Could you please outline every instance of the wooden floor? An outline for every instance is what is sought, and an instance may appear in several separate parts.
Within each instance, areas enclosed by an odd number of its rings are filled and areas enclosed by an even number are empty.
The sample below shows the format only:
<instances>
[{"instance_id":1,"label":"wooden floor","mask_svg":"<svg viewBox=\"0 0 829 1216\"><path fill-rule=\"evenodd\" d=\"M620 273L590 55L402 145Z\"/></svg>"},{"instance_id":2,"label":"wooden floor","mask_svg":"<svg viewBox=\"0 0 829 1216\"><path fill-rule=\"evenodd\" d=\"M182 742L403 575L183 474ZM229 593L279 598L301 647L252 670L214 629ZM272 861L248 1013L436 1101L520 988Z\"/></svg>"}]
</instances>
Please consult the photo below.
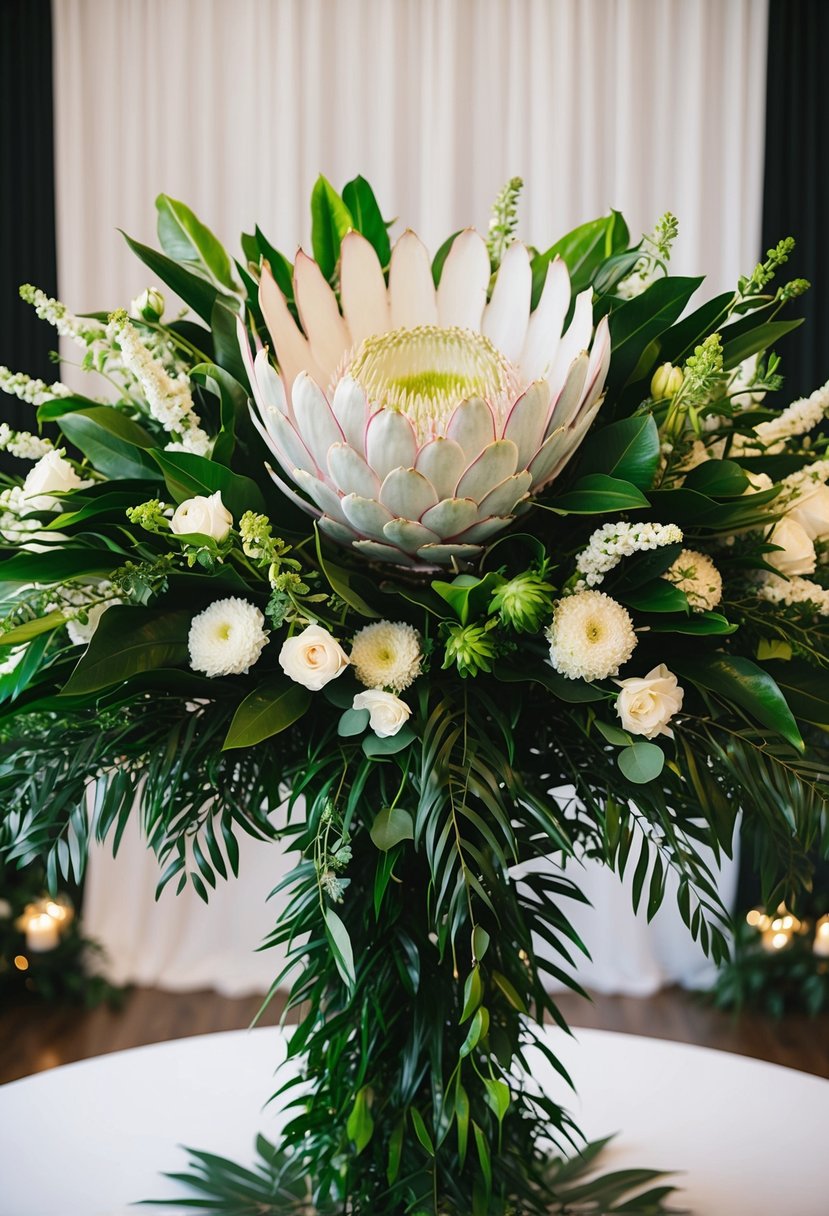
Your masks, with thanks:
<instances>
[{"instance_id":1,"label":"wooden floor","mask_svg":"<svg viewBox=\"0 0 829 1216\"><path fill-rule=\"evenodd\" d=\"M138 988L131 991L119 1012L104 1007L91 1011L30 1005L0 1010L0 1083L81 1059L159 1041L249 1026L261 1003L258 998L230 999L209 991L178 994ZM793 1016L778 1022L759 1014L743 1015L738 1019L706 1006L699 997L670 988L650 998L596 996L592 1004L570 994L560 997L560 1007L571 1025L618 1031L696 1044L747 1055L829 1078L829 1015L814 1019ZM282 1006L275 1000L265 1014L261 1024L278 1022Z\"/></svg>"}]
</instances>

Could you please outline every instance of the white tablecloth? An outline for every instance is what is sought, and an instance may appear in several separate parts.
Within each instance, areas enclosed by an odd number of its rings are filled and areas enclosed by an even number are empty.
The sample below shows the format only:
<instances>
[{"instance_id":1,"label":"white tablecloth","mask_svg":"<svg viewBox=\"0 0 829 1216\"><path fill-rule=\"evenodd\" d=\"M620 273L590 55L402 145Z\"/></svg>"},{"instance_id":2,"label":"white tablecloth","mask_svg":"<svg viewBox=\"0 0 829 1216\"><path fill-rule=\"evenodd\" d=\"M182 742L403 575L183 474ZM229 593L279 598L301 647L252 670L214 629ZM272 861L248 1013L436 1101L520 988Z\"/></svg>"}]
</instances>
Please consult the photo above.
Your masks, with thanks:
<instances>
[{"instance_id":1,"label":"white tablecloth","mask_svg":"<svg viewBox=\"0 0 829 1216\"><path fill-rule=\"evenodd\" d=\"M134 1216L131 1201L174 1195L174 1185L157 1174L183 1168L181 1144L224 1154L245 1164L251 1160L256 1131L278 1137L279 1114L262 1106L275 1088L272 1073L285 1048L279 1031L269 1028L203 1036L127 1051L60 1068L0 1087L0 1216ZM701 1216L825 1216L829 1208L825 1151L829 1109L829 1082L773 1065L696 1047L598 1031L577 1031L577 1042L552 1029L549 1040L575 1080L577 1099L542 1059L532 1071L552 1096L569 1106L588 1138L621 1132L605 1160L605 1168L644 1166L678 1170L681 1205Z\"/></svg>"},{"instance_id":2,"label":"white tablecloth","mask_svg":"<svg viewBox=\"0 0 829 1216\"><path fill-rule=\"evenodd\" d=\"M190 887L177 898L172 881L157 904L153 896L160 872L155 858L140 837L135 816L127 827L117 859L112 859L108 847L92 850L85 891L84 924L87 935L102 944L108 957L107 972L113 982L152 985L176 991L211 988L231 996L266 991L285 960L277 949L254 952L273 927L288 897L283 893L268 901L268 896L296 859L284 854L281 844L256 841L239 833L240 876L218 884L206 906ZM645 996L672 982L691 988L710 987L715 971L684 925L675 904L676 883L669 874L665 902L651 924L631 910L631 884L634 866L629 866L624 882L610 869L594 862L570 863L567 872L590 900L590 906L571 902L564 908L591 953L591 959L577 958L578 981L598 992ZM738 864L725 858L719 879L720 894L727 907L734 900Z\"/></svg>"}]
</instances>

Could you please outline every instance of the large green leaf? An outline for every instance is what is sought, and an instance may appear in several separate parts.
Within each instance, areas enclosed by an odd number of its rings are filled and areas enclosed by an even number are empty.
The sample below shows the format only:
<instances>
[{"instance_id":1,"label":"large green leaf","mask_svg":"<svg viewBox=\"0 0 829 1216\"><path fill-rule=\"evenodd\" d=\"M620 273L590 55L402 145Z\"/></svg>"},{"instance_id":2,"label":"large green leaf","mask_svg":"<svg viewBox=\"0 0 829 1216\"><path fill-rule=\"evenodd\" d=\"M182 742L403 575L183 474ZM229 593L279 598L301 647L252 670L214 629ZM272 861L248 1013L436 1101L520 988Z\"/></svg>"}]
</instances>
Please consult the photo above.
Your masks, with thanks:
<instances>
[{"instance_id":1,"label":"large green leaf","mask_svg":"<svg viewBox=\"0 0 829 1216\"><path fill-rule=\"evenodd\" d=\"M126 556L102 549L84 548L57 548L47 553L21 551L0 564L0 585L19 586L34 582L49 585L84 576L96 577L106 575L124 563Z\"/></svg>"},{"instance_id":2,"label":"large green leaf","mask_svg":"<svg viewBox=\"0 0 829 1216\"><path fill-rule=\"evenodd\" d=\"M315 529L317 555L321 570L332 589L339 597L359 614L372 619L379 619L381 615L366 600L355 587L364 581L361 577L346 569L339 566L323 556L320 534Z\"/></svg>"},{"instance_id":3,"label":"large green leaf","mask_svg":"<svg viewBox=\"0 0 829 1216\"><path fill-rule=\"evenodd\" d=\"M41 635L52 631L62 626L66 619L64 612L57 610L53 610L42 616L26 622L3 633L0 638L3 647L20 645L28 642Z\"/></svg>"},{"instance_id":4,"label":"large green leaf","mask_svg":"<svg viewBox=\"0 0 829 1216\"><path fill-rule=\"evenodd\" d=\"M355 227L352 215L340 196L324 176L320 174L314 186L311 197L312 237L312 246L315 259L326 279L332 279L338 261L342 239L350 229Z\"/></svg>"},{"instance_id":5,"label":"large green leaf","mask_svg":"<svg viewBox=\"0 0 829 1216\"><path fill-rule=\"evenodd\" d=\"M221 464L190 453L154 451L153 455L163 473L167 489L177 504L197 495L209 496L220 490L223 502L237 522L246 509L262 513L265 509L264 499L258 486L249 478L234 473Z\"/></svg>"},{"instance_id":6,"label":"large green leaf","mask_svg":"<svg viewBox=\"0 0 829 1216\"><path fill-rule=\"evenodd\" d=\"M725 292L706 302L662 334L659 340L659 360L681 364L708 335L715 331L725 318L734 299L734 292Z\"/></svg>"},{"instance_id":7,"label":"large green leaf","mask_svg":"<svg viewBox=\"0 0 829 1216\"><path fill-rule=\"evenodd\" d=\"M647 347L677 320L691 297L702 282L702 278L666 277L659 279L638 296L616 308L610 313L611 361L607 382L609 389L620 389L633 375L634 371L640 372L639 363ZM646 375L658 356L658 347L654 347L649 366L641 368L641 375Z\"/></svg>"},{"instance_id":8,"label":"large green leaf","mask_svg":"<svg viewBox=\"0 0 829 1216\"><path fill-rule=\"evenodd\" d=\"M710 612L701 612L687 617L665 621L649 622L649 632L673 632L690 636L705 636L730 635L737 631L739 626L730 622L721 614Z\"/></svg>"},{"instance_id":9,"label":"large green leaf","mask_svg":"<svg viewBox=\"0 0 829 1216\"><path fill-rule=\"evenodd\" d=\"M187 303L206 323L210 324L213 308L219 292L213 284L200 276L193 273L178 262L170 258L165 254L146 246L122 233L130 248L146 266Z\"/></svg>"},{"instance_id":10,"label":"large green leaf","mask_svg":"<svg viewBox=\"0 0 829 1216\"><path fill-rule=\"evenodd\" d=\"M804 744L791 710L781 690L771 675L751 661L739 656L718 653L713 655L697 654L692 663L672 661L676 672L698 686L716 694L724 700L740 707L765 726L776 732L798 750L804 750Z\"/></svg>"},{"instance_id":11,"label":"large green leaf","mask_svg":"<svg viewBox=\"0 0 829 1216\"><path fill-rule=\"evenodd\" d=\"M627 481L601 473L595 473L580 478L569 490L555 498L549 508L560 514L599 514L645 508L649 506L648 500L635 485Z\"/></svg>"},{"instance_id":12,"label":"large green leaf","mask_svg":"<svg viewBox=\"0 0 829 1216\"><path fill-rule=\"evenodd\" d=\"M382 267L389 265L391 251L387 225L383 218L372 188L366 179L360 175L346 184L343 190L343 201L351 214L354 228L368 239L377 253Z\"/></svg>"},{"instance_id":13,"label":"large green leaf","mask_svg":"<svg viewBox=\"0 0 829 1216\"><path fill-rule=\"evenodd\" d=\"M621 420L592 433L581 449L580 456L580 468L583 473L605 473L624 480L645 492L651 488L659 464L660 450L659 434L654 418L648 414Z\"/></svg>"},{"instance_id":14,"label":"large green leaf","mask_svg":"<svg viewBox=\"0 0 829 1216\"><path fill-rule=\"evenodd\" d=\"M176 667L188 659L188 635L193 613L187 610L169 610L117 605L108 609L101 618L89 645L62 691L69 696L106 689L147 671L167 666Z\"/></svg>"},{"instance_id":15,"label":"large green leaf","mask_svg":"<svg viewBox=\"0 0 829 1216\"><path fill-rule=\"evenodd\" d=\"M535 308L542 292L549 264L559 255L564 262L570 275L572 295L576 295L590 284L595 273L608 257L625 249L629 242L629 232L621 213L613 211L610 215L582 224L561 238L547 250L535 256L532 263L532 292L531 307Z\"/></svg>"},{"instance_id":16,"label":"large green leaf","mask_svg":"<svg viewBox=\"0 0 829 1216\"><path fill-rule=\"evenodd\" d=\"M736 462L729 460L712 460L705 461L694 468L685 476L684 487L712 497L741 497L749 487L749 480L744 470Z\"/></svg>"},{"instance_id":17,"label":"large green leaf","mask_svg":"<svg viewBox=\"0 0 829 1216\"><path fill-rule=\"evenodd\" d=\"M247 385L247 372L239 349L238 326L238 312L229 307L223 298L216 298L211 314L211 326L213 341L215 362L226 371L241 385Z\"/></svg>"},{"instance_id":18,"label":"large green leaf","mask_svg":"<svg viewBox=\"0 0 829 1216\"><path fill-rule=\"evenodd\" d=\"M540 661L529 668L518 668L514 665L496 664L493 670L494 677L506 683L519 683L534 682L540 684L559 699L569 703L588 703L606 699L607 694L595 686L580 679L569 679L559 674L547 663Z\"/></svg>"},{"instance_id":19,"label":"large green leaf","mask_svg":"<svg viewBox=\"0 0 829 1216\"><path fill-rule=\"evenodd\" d=\"M790 321L770 322L759 325L736 337L729 337L729 326L722 331L723 343L723 364L726 369L736 368L745 358L772 346L781 338L802 324L804 317Z\"/></svg>"},{"instance_id":20,"label":"large green leaf","mask_svg":"<svg viewBox=\"0 0 829 1216\"><path fill-rule=\"evenodd\" d=\"M255 237L262 258L267 261L276 282L289 304L294 304L293 268L288 259L271 245L258 226L255 229Z\"/></svg>"},{"instance_id":21,"label":"large green leaf","mask_svg":"<svg viewBox=\"0 0 829 1216\"><path fill-rule=\"evenodd\" d=\"M215 462L229 466L236 446L236 437L237 425L246 426L248 415L248 393L239 381L222 367L211 364L198 364L189 373L190 379L203 384L219 398L221 429L214 445L212 456Z\"/></svg>"},{"instance_id":22,"label":"large green leaf","mask_svg":"<svg viewBox=\"0 0 829 1216\"><path fill-rule=\"evenodd\" d=\"M216 237L196 216L186 205L162 193L156 198L158 238L164 251L177 262L190 263L220 286L232 291L236 289L230 257Z\"/></svg>"},{"instance_id":23,"label":"large green leaf","mask_svg":"<svg viewBox=\"0 0 829 1216\"><path fill-rule=\"evenodd\" d=\"M666 579L658 578L652 581L623 592L618 590L614 593L619 600L627 606L643 612L658 613L679 613L688 611L688 602L686 594Z\"/></svg>"},{"instance_id":24,"label":"large green leaf","mask_svg":"<svg viewBox=\"0 0 829 1216\"><path fill-rule=\"evenodd\" d=\"M275 735L289 727L305 713L311 702L311 695L308 690L281 675L272 677L262 683L241 702L234 715L223 744L223 750L251 747Z\"/></svg>"},{"instance_id":25,"label":"large green leaf","mask_svg":"<svg viewBox=\"0 0 829 1216\"><path fill-rule=\"evenodd\" d=\"M489 572L481 578L473 575L459 574L451 583L440 580L432 581L432 589L449 604L457 616L461 624L465 625L487 613L494 592L503 582L503 577L495 572Z\"/></svg>"},{"instance_id":26,"label":"large green leaf","mask_svg":"<svg viewBox=\"0 0 829 1216\"><path fill-rule=\"evenodd\" d=\"M785 661L776 660L766 664L796 718L821 726L829 727L829 682L826 671L813 668L801 660L792 659Z\"/></svg>"},{"instance_id":27,"label":"large green leaf","mask_svg":"<svg viewBox=\"0 0 829 1216\"><path fill-rule=\"evenodd\" d=\"M48 399L37 409L37 418L39 422L53 421L59 419L62 415L79 410L87 410L101 404L95 400L78 395Z\"/></svg>"},{"instance_id":28,"label":"large green leaf","mask_svg":"<svg viewBox=\"0 0 829 1216\"><path fill-rule=\"evenodd\" d=\"M95 469L112 479L135 479L158 480L158 472L148 451L155 447L155 441L149 433L114 407L96 406L89 409L78 410L65 414L57 420L62 433L89 459Z\"/></svg>"}]
</instances>

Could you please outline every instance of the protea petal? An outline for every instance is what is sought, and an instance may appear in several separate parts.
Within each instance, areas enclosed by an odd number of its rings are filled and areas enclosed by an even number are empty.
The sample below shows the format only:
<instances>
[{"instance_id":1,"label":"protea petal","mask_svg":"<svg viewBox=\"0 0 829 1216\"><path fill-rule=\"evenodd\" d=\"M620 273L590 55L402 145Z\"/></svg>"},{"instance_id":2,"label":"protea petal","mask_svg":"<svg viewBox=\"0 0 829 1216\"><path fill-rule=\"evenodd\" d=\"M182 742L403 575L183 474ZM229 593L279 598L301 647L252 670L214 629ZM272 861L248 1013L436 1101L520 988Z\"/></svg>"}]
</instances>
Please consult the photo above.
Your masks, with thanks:
<instances>
[{"instance_id":1,"label":"protea petal","mask_svg":"<svg viewBox=\"0 0 829 1216\"><path fill-rule=\"evenodd\" d=\"M511 514L517 504L529 490L532 482L532 476L528 470L524 469L509 477L500 483L480 501L479 514L482 518L489 516L506 516Z\"/></svg>"},{"instance_id":2,"label":"protea petal","mask_svg":"<svg viewBox=\"0 0 829 1216\"><path fill-rule=\"evenodd\" d=\"M425 444L417 454L415 466L432 484L439 499L451 497L467 463L464 451L458 443L451 439L439 436Z\"/></svg>"},{"instance_id":3,"label":"protea petal","mask_svg":"<svg viewBox=\"0 0 829 1216\"><path fill-rule=\"evenodd\" d=\"M379 500L393 515L412 520L419 520L423 514L437 504L437 496L431 482L414 468L404 468L398 467L391 470L383 481L380 489Z\"/></svg>"},{"instance_id":4,"label":"protea petal","mask_svg":"<svg viewBox=\"0 0 829 1216\"><path fill-rule=\"evenodd\" d=\"M577 296L571 323L561 339L548 376L552 397L557 396L563 386L572 362L580 352L585 351L589 348L592 331L592 289L588 289Z\"/></svg>"},{"instance_id":5,"label":"protea petal","mask_svg":"<svg viewBox=\"0 0 829 1216\"><path fill-rule=\"evenodd\" d=\"M294 383L292 399L297 429L320 470L328 470L328 451L332 444L343 442L344 435L332 411L324 394L317 384L302 372Z\"/></svg>"},{"instance_id":6,"label":"protea petal","mask_svg":"<svg viewBox=\"0 0 829 1216\"><path fill-rule=\"evenodd\" d=\"M477 523L454 539L459 543L482 543L498 532L503 530L511 521L511 516L498 517L494 516Z\"/></svg>"},{"instance_id":7,"label":"protea petal","mask_svg":"<svg viewBox=\"0 0 829 1216\"><path fill-rule=\"evenodd\" d=\"M553 406L546 432L561 426L568 427L578 414L583 402L583 392L588 371L589 359L586 351L582 351L573 361L569 368L565 382Z\"/></svg>"},{"instance_id":8,"label":"protea petal","mask_svg":"<svg viewBox=\"0 0 829 1216\"><path fill-rule=\"evenodd\" d=\"M453 537L478 521L479 517L478 504L472 498L445 498L432 507L423 514L421 522L437 533L440 538Z\"/></svg>"},{"instance_id":9,"label":"protea petal","mask_svg":"<svg viewBox=\"0 0 829 1216\"><path fill-rule=\"evenodd\" d=\"M299 468L316 476L320 474L320 470L313 456L290 421L274 409L270 409L265 417L266 432L259 428L272 452L276 455L288 475L292 477L294 469Z\"/></svg>"},{"instance_id":10,"label":"protea petal","mask_svg":"<svg viewBox=\"0 0 829 1216\"><path fill-rule=\"evenodd\" d=\"M342 430L347 442L361 455L365 455L365 431L370 412L365 392L359 384L350 377L346 376L339 381L333 395L332 410Z\"/></svg>"},{"instance_id":11,"label":"protea petal","mask_svg":"<svg viewBox=\"0 0 829 1216\"><path fill-rule=\"evenodd\" d=\"M282 379L271 365L268 351L263 347L257 354L253 364L250 378L252 383L259 392L259 399L265 407L275 408L284 416L289 416L288 403Z\"/></svg>"},{"instance_id":12,"label":"protea petal","mask_svg":"<svg viewBox=\"0 0 829 1216\"><path fill-rule=\"evenodd\" d=\"M391 325L393 329L437 324L438 318L437 306L429 253L414 232L407 230L397 241L391 255L389 282Z\"/></svg>"},{"instance_id":13,"label":"protea petal","mask_svg":"<svg viewBox=\"0 0 829 1216\"><path fill-rule=\"evenodd\" d=\"M347 524L342 523L324 514L318 519L318 525L321 530L338 544L348 546L359 539L359 534Z\"/></svg>"},{"instance_id":14,"label":"protea petal","mask_svg":"<svg viewBox=\"0 0 829 1216\"><path fill-rule=\"evenodd\" d=\"M323 371L325 377L318 382L328 384L351 345L351 341L347 325L340 313L335 295L315 261L299 249L296 257L294 269L294 283L298 312L309 342L312 356Z\"/></svg>"},{"instance_id":15,"label":"protea petal","mask_svg":"<svg viewBox=\"0 0 829 1216\"><path fill-rule=\"evenodd\" d=\"M337 492L324 481L301 469L296 469L293 475L298 486L305 491L322 512L341 523L347 523L347 518L341 504L343 500Z\"/></svg>"},{"instance_id":16,"label":"protea petal","mask_svg":"<svg viewBox=\"0 0 829 1216\"><path fill-rule=\"evenodd\" d=\"M472 561L479 557L481 553L481 546L469 543L440 543L442 544L426 545L418 549L418 557L429 565L445 566L455 560L463 562Z\"/></svg>"},{"instance_id":17,"label":"protea petal","mask_svg":"<svg viewBox=\"0 0 829 1216\"><path fill-rule=\"evenodd\" d=\"M448 437L456 442L462 449L467 462L472 462L495 437L495 426L491 408L480 398L471 398L460 403L449 420L446 431Z\"/></svg>"},{"instance_id":18,"label":"protea petal","mask_svg":"<svg viewBox=\"0 0 829 1216\"><path fill-rule=\"evenodd\" d=\"M353 548L367 558L382 562L415 567L418 563L415 558L405 553L399 548L390 544L366 539L361 539L353 543Z\"/></svg>"},{"instance_id":19,"label":"protea petal","mask_svg":"<svg viewBox=\"0 0 829 1216\"><path fill-rule=\"evenodd\" d=\"M489 445L469 467L459 481L456 492L456 497L469 497L478 502L504 480L515 472L518 453L517 446L510 440L498 440Z\"/></svg>"},{"instance_id":20,"label":"protea petal","mask_svg":"<svg viewBox=\"0 0 829 1216\"><path fill-rule=\"evenodd\" d=\"M287 498L308 515L317 520L321 519L320 511L316 506L300 496L293 487L282 478L266 460L265 468L271 478L280 490Z\"/></svg>"},{"instance_id":21,"label":"protea petal","mask_svg":"<svg viewBox=\"0 0 829 1216\"><path fill-rule=\"evenodd\" d=\"M417 448L416 438L411 424L405 416L394 411L381 410L370 417L366 430L365 448L367 461L382 480L393 469L401 467L408 468L414 466Z\"/></svg>"},{"instance_id":22,"label":"protea petal","mask_svg":"<svg viewBox=\"0 0 829 1216\"><path fill-rule=\"evenodd\" d=\"M358 345L366 338L374 334L387 332L390 327L390 309L383 271L374 248L366 238L353 230L344 237L341 247L340 287L343 311L353 345Z\"/></svg>"},{"instance_id":23,"label":"protea petal","mask_svg":"<svg viewBox=\"0 0 829 1216\"><path fill-rule=\"evenodd\" d=\"M389 542L396 545L408 553L415 554L419 547L428 544L440 542L440 536L419 522L401 518L397 518L384 525L384 534Z\"/></svg>"},{"instance_id":24,"label":"protea petal","mask_svg":"<svg viewBox=\"0 0 829 1216\"><path fill-rule=\"evenodd\" d=\"M324 383L325 379L321 368L312 354L309 343L296 324L291 314L284 296L274 280L269 266L266 261L262 267L259 290L259 302L262 313L275 347L276 360L285 382L286 393L290 394L293 382L302 370L319 382Z\"/></svg>"},{"instance_id":25,"label":"protea petal","mask_svg":"<svg viewBox=\"0 0 829 1216\"><path fill-rule=\"evenodd\" d=\"M538 452L528 466L532 479L531 489L535 491L548 480L550 471L554 468L561 455L565 451L567 443L566 429L562 427L555 430L547 437Z\"/></svg>"},{"instance_id":26,"label":"protea petal","mask_svg":"<svg viewBox=\"0 0 829 1216\"><path fill-rule=\"evenodd\" d=\"M374 539L383 540L383 527L393 519L393 514L378 501L353 494L348 494L341 501L342 510L347 520L361 535Z\"/></svg>"},{"instance_id":27,"label":"protea petal","mask_svg":"<svg viewBox=\"0 0 829 1216\"><path fill-rule=\"evenodd\" d=\"M437 293L438 316L441 327L455 326L476 331L481 329L481 323L491 271L488 251L482 237L473 229L466 229L456 237L444 264Z\"/></svg>"},{"instance_id":28,"label":"protea petal","mask_svg":"<svg viewBox=\"0 0 829 1216\"><path fill-rule=\"evenodd\" d=\"M548 267L545 283L538 305L529 320L526 339L520 359L520 372L525 382L534 380L544 375L555 357L565 318L570 305L571 291L569 273L561 257L556 257Z\"/></svg>"},{"instance_id":29,"label":"protea petal","mask_svg":"<svg viewBox=\"0 0 829 1216\"><path fill-rule=\"evenodd\" d=\"M525 467L541 445L545 432L545 426L549 412L549 386L545 380L539 380L532 383L525 392L514 404L508 416L502 436L515 442L518 449L518 467Z\"/></svg>"},{"instance_id":30,"label":"protea petal","mask_svg":"<svg viewBox=\"0 0 829 1216\"><path fill-rule=\"evenodd\" d=\"M356 451L347 444L334 443L328 450L328 470L333 481L342 494L355 493L365 498L378 497L381 483L376 473Z\"/></svg>"},{"instance_id":31,"label":"protea petal","mask_svg":"<svg viewBox=\"0 0 829 1216\"><path fill-rule=\"evenodd\" d=\"M511 362L517 363L526 340L532 287L532 275L528 251L523 243L515 241L508 248L501 262L491 299L485 311L481 330Z\"/></svg>"}]
</instances>

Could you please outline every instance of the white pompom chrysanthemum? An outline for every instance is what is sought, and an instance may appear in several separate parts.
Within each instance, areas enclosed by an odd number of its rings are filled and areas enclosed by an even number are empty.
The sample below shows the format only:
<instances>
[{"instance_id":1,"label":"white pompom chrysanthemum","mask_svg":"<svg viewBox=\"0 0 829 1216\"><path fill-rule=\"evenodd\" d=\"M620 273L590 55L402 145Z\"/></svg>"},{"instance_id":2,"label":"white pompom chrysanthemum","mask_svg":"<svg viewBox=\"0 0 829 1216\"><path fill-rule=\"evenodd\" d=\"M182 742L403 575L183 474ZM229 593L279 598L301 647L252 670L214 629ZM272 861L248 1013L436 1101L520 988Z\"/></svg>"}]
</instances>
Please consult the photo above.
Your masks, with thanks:
<instances>
[{"instance_id":1,"label":"white pompom chrysanthemum","mask_svg":"<svg viewBox=\"0 0 829 1216\"><path fill-rule=\"evenodd\" d=\"M364 627L358 631L354 638L350 657L358 680L370 689L387 689L398 694L411 685L420 673L422 658L420 633L410 625L383 620Z\"/></svg>"},{"instance_id":2,"label":"white pompom chrysanthemum","mask_svg":"<svg viewBox=\"0 0 829 1216\"><path fill-rule=\"evenodd\" d=\"M722 598L723 587L722 576L710 558L701 552L688 549L684 549L663 576L686 594L690 607L695 611L710 611L718 605Z\"/></svg>"},{"instance_id":3,"label":"white pompom chrysanthemum","mask_svg":"<svg viewBox=\"0 0 829 1216\"><path fill-rule=\"evenodd\" d=\"M555 670L569 679L597 680L616 675L622 665L630 658L637 643L631 618L623 606L602 591L587 590L562 599L556 604L552 623L546 631L550 644L550 661Z\"/></svg>"},{"instance_id":4,"label":"white pompom chrysanthemum","mask_svg":"<svg viewBox=\"0 0 829 1216\"><path fill-rule=\"evenodd\" d=\"M188 640L191 668L212 677L246 673L256 662L268 640L263 614L252 604L238 597L230 597L215 602L192 619Z\"/></svg>"}]
</instances>

